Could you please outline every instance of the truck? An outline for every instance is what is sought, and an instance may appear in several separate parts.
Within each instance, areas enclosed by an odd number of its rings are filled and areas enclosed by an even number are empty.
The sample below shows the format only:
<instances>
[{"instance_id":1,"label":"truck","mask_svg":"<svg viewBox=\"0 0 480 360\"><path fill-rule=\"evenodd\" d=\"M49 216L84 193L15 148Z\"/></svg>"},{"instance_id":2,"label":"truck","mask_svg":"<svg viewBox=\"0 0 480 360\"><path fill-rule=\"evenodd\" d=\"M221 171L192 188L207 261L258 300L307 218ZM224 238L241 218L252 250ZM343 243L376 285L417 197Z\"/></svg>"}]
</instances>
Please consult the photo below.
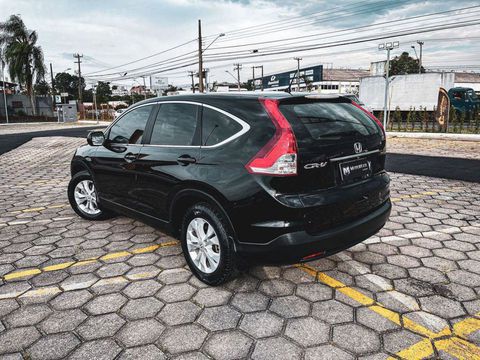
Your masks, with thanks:
<instances>
[{"instance_id":1,"label":"truck","mask_svg":"<svg viewBox=\"0 0 480 360\"><path fill-rule=\"evenodd\" d=\"M455 87L455 73L432 72L430 73L399 75L395 75L390 77L388 104L390 111L397 109L401 111L409 111L413 109L420 110L434 111L437 106L439 90L443 88L448 91L450 102L458 113L464 113L468 116L480 110L480 101L473 89L462 87ZM385 78L382 76L369 76L360 79L359 94L359 99L374 111L383 111L384 107L385 91Z\"/></svg>"}]
</instances>

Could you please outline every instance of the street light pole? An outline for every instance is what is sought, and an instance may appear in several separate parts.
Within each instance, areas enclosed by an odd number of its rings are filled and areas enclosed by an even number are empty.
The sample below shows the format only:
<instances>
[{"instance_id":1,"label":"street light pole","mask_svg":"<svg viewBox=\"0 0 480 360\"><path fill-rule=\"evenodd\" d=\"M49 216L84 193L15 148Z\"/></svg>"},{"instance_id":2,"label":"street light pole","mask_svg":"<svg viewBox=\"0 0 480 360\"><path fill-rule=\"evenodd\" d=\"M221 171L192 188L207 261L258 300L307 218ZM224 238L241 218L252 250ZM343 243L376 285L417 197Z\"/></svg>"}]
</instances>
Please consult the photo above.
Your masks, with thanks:
<instances>
[{"instance_id":1,"label":"street light pole","mask_svg":"<svg viewBox=\"0 0 480 360\"><path fill-rule=\"evenodd\" d=\"M419 65L419 74L421 73L422 63L422 50L424 43L423 41L417 41L417 44L418 42L420 48Z\"/></svg>"},{"instance_id":2,"label":"street light pole","mask_svg":"<svg viewBox=\"0 0 480 360\"><path fill-rule=\"evenodd\" d=\"M237 72L238 91L242 90L241 89L240 74L240 70L242 65L238 63L234 64L234 70L238 71Z\"/></svg>"},{"instance_id":3,"label":"street light pole","mask_svg":"<svg viewBox=\"0 0 480 360\"><path fill-rule=\"evenodd\" d=\"M300 62L302 59L303 58L295 57L294 56L294 60L298 61L297 62L297 90L299 93L300 89Z\"/></svg>"},{"instance_id":4,"label":"street light pole","mask_svg":"<svg viewBox=\"0 0 480 360\"><path fill-rule=\"evenodd\" d=\"M389 73L390 55L390 51L394 49L399 47L399 43L400 42L397 41L393 42L388 42L384 44L379 44L378 47L379 50L386 50L387 52L386 70L385 83L385 89L384 106L383 123L384 129L387 129L387 123L389 107L388 104L389 82Z\"/></svg>"},{"instance_id":5,"label":"street light pole","mask_svg":"<svg viewBox=\"0 0 480 360\"><path fill-rule=\"evenodd\" d=\"M258 66L256 66L256 68L260 68L261 70L261 90L263 93L264 87L263 89L263 84L264 70L264 66L262 65Z\"/></svg>"},{"instance_id":6,"label":"street light pole","mask_svg":"<svg viewBox=\"0 0 480 360\"><path fill-rule=\"evenodd\" d=\"M256 90L255 79L255 66L250 67L252 68L252 77L253 75L252 80L253 89L254 91Z\"/></svg>"}]
</instances>

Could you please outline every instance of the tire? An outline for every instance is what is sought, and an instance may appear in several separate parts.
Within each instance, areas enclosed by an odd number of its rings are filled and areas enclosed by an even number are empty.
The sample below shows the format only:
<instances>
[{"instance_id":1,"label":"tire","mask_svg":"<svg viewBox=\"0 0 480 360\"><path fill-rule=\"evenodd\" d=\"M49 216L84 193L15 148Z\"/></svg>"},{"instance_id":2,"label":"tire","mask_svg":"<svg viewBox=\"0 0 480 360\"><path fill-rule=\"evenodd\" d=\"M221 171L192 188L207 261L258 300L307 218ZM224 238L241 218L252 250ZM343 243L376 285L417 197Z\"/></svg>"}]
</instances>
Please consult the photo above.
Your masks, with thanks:
<instances>
[{"instance_id":1,"label":"tire","mask_svg":"<svg viewBox=\"0 0 480 360\"><path fill-rule=\"evenodd\" d=\"M97 199L94 182L92 177L88 171L82 171L75 174L70 181L68 187L68 198L71 206L74 211L81 217L88 220L102 220L110 218L114 216L113 213L102 208ZM84 207L82 210L82 206L77 203L75 192L78 184L82 183L87 184L84 182L90 183L93 187L87 190L93 190L93 194L88 194L95 199L93 201L97 206L89 209Z\"/></svg>"},{"instance_id":2,"label":"tire","mask_svg":"<svg viewBox=\"0 0 480 360\"><path fill-rule=\"evenodd\" d=\"M236 257L233 241L233 234L223 213L215 207L207 203L198 203L187 210L183 218L180 238L183 251L186 260L191 270L197 278L208 285L215 286L225 283L237 274ZM203 234L208 235L212 229L218 239L217 244L209 245L210 242L215 243L215 236L210 235L211 239L204 243L203 250L199 247L191 253L191 251L195 246L192 245L195 240L196 231L192 231L198 225L201 230L203 227ZM203 251L205 255L215 253L218 248L218 263L215 265L215 257L211 257L214 261L210 262L203 254L203 260L209 269L201 269L202 255L198 255L196 260L192 256ZM196 265L200 260L200 266Z\"/></svg>"}]
</instances>

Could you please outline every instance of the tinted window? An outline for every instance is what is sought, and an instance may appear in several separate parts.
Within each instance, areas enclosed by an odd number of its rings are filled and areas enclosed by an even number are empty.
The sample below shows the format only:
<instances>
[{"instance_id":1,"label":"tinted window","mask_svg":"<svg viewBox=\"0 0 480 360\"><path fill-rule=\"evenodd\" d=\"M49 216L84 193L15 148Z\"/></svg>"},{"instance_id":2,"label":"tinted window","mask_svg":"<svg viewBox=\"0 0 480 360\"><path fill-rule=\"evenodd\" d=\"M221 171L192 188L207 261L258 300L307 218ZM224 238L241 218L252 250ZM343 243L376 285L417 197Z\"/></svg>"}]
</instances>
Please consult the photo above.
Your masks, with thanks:
<instances>
[{"instance_id":1,"label":"tinted window","mask_svg":"<svg viewBox=\"0 0 480 360\"><path fill-rule=\"evenodd\" d=\"M186 104L178 104L173 103L161 105L155 121L150 143L156 145L191 145L194 137L197 124L197 112L198 108L196 105Z\"/></svg>"},{"instance_id":2,"label":"tinted window","mask_svg":"<svg viewBox=\"0 0 480 360\"><path fill-rule=\"evenodd\" d=\"M305 103L303 104L281 105L281 109L289 120L295 117L303 123L312 137L317 140L325 138L361 135L371 135L379 133L380 130L378 126L365 112L351 104L345 103Z\"/></svg>"},{"instance_id":3,"label":"tinted window","mask_svg":"<svg viewBox=\"0 0 480 360\"><path fill-rule=\"evenodd\" d=\"M127 113L114 124L110 130L109 139L112 143L133 144L140 144L142 139L143 135L152 107L153 106L142 106Z\"/></svg>"},{"instance_id":4,"label":"tinted window","mask_svg":"<svg viewBox=\"0 0 480 360\"><path fill-rule=\"evenodd\" d=\"M203 108L202 123L202 144L205 146L209 146L217 144L229 138L238 132L241 131L242 127L238 122L219 112L206 107Z\"/></svg>"}]
</instances>

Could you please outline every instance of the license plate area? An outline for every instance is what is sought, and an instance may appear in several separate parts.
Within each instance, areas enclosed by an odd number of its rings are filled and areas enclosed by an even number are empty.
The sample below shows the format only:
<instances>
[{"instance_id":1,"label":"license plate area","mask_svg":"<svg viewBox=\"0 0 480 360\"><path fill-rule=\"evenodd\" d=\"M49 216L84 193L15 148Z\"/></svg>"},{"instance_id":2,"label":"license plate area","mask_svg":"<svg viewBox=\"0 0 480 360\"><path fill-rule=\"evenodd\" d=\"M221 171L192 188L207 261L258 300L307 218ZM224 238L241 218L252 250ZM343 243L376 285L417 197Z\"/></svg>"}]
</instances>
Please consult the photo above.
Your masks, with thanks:
<instances>
[{"instance_id":1,"label":"license plate area","mask_svg":"<svg viewBox=\"0 0 480 360\"><path fill-rule=\"evenodd\" d=\"M359 159L340 163L339 166L340 175L342 183L348 183L362 180L368 178L372 176L372 164L371 160L367 159Z\"/></svg>"}]
</instances>

